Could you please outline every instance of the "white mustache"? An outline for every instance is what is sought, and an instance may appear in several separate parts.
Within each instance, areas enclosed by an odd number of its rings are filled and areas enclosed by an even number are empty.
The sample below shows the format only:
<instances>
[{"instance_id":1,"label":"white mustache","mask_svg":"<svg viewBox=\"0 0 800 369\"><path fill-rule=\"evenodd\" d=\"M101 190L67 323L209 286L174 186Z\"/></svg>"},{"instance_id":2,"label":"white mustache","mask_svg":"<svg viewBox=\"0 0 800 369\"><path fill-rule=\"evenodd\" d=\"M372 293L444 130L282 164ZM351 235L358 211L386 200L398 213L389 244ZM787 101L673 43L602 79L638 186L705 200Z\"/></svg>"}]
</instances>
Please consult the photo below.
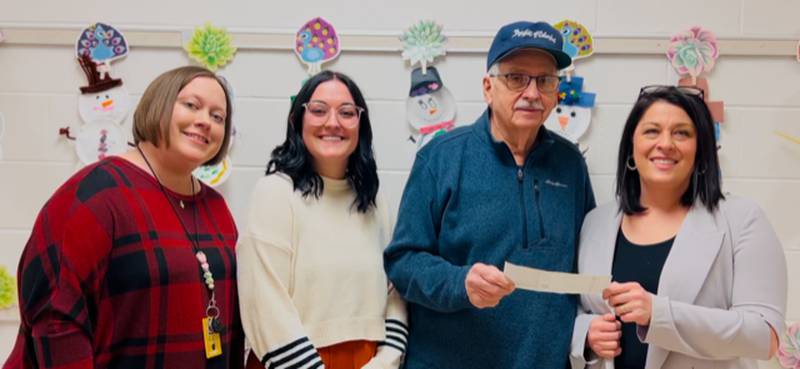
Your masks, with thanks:
<instances>
[{"instance_id":1,"label":"white mustache","mask_svg":"<svg viewBox=\"0 0 800 369\"><path fill-rule=\"evenodd\" d=\"M541 102L537 100L535 101L520 100L515 104L514 108L529 109L533 109L544 110L544 107Z\"/></svg>"}]
</instances>

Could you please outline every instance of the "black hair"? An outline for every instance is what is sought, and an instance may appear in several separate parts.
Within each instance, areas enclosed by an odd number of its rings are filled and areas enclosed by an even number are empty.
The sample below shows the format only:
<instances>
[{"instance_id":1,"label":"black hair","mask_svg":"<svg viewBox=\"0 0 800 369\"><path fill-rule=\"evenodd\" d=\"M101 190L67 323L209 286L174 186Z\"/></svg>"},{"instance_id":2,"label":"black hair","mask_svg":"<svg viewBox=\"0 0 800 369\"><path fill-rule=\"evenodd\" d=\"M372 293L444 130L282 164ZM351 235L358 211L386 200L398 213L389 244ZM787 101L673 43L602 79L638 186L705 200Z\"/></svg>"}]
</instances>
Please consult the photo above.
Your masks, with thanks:
<instances>
[{"instance_id":1,"label":"black hair","mask_svg":"<svg viewBox=\"0 0 800 369\"><path fill-rule=\"evenodd\" d=\"M324 71L313 76L305 82L292 102L287 121L286 140L272 151L266 170L267 176L280 171L291 177L295 191L300 191L304 197L311 195L319 198L323 191L323 182L313 165L313 160L303 141L303 128L304 104L308 102L319 84L332 80L338 80L346 86L353 98L355 105L364 109L360 116L359 127L359 141L353 153L349 156L345 177L357 193L353 205L360 212L365 213L375 206L379 182L372 144L372 132L367 105L359 88L350 78L340 72Z\"/></svg>"},{"instance_id":2,"label":"black hair","mask_svg":"<svg viewBox=\"0 0 800 369\"><path fill-rule=\"evenodd\" d=\"M709 211L713 211L724 197L721 190L721 174L717 152L717 146L713 119L707 106L700 96L690 95L683 92L676 86L665 86L651 92L640 94L627 119L622 135L619 146L616 181L616 192L620 205L620 210L629 215L643 212L647 209L642 206L640 201L641 189L639 171L627 169L628 159L632 157L633 145L633 135L638 124L646 112L655 102L662 101L680 108L685 111L690 118L697 132L697 148L695 156L694 167L689 186L681 197L681 204L691 207L698 198Z\"/></svg>"}]
</instances>

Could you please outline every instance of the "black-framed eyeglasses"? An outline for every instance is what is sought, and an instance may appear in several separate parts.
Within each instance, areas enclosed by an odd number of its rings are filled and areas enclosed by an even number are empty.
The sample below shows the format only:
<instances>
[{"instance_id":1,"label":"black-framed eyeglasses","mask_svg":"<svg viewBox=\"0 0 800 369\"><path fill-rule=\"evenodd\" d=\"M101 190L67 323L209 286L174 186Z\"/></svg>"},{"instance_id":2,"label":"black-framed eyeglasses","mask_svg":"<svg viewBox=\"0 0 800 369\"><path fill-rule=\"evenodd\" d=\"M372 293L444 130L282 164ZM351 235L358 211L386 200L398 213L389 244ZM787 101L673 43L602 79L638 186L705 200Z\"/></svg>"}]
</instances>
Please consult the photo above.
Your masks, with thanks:
<instances>
[{"instance_id":1,"label":"black-framed eyeglasses","mask_svg":"<svg viewBox=\"0 0 800 369\"><path fill-rule=\"evenodd\" d=\"M497 77L503 80L507 87L509 89L513 91L519 91L527 89L532 80L536 80L536 86L539 91L543 93L551 93L557 90L559 85L560 80L558 76L554 75L546 75L534 76L521 73L504 73L500 74L490 74L491 77Z\"/></svg>"},{"instance_id":2,"label":"black-framed eyeglasses","mask_svg":"<svg viewBox=\"0 0 800 369\"><path fill-rule=\"evenodd\" d=\"M310 101L303 104L302 105L311 118L307 120L308 123L315 126L322 126L329 119L330 113L335 108L322 101ZM358 125L360 121L360 116L365 110L364 108L348 103L340 105L336 110L336 116L339 123L346 128L352 128Z\"/></svg>"},{"instance_id":3,"label":"black-framed eyeglasses","mask_svg":"<svg viewBox=\"0 0 800 369\"><path fill-rule=\"evenodd\" d=\"M704 92L701 88L694 86L683 86L661 85L649 85L641 88L639 93L639 97L659 92L665 92L673 89L683 93L687 95L696 97L700 99L700 100L704 100Z\"/></svg>"}]
</instances>

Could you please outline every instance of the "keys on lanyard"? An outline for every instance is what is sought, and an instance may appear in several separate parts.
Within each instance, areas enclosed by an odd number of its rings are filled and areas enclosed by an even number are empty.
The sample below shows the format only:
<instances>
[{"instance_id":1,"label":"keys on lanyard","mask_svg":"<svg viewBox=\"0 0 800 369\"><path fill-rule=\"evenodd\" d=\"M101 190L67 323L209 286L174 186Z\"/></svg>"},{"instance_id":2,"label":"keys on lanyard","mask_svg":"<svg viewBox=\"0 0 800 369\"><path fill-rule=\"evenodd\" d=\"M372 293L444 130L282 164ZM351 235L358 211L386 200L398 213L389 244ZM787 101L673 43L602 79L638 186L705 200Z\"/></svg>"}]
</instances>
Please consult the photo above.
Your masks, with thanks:
<instances>
[{"instance_id":1,"label":"keys on lanyard","mask_svg":"<svg viewBox=\"0 0 800 369\"><path fill-rule=\"evenodd\" d=\"M206 311L206 317L202 319L204 343L206 358L210 359L222 355L221 335L225 332L223 327L219 317L219 309L217 308L213 293L212 292Z\"/></svg>"}]
</instances>

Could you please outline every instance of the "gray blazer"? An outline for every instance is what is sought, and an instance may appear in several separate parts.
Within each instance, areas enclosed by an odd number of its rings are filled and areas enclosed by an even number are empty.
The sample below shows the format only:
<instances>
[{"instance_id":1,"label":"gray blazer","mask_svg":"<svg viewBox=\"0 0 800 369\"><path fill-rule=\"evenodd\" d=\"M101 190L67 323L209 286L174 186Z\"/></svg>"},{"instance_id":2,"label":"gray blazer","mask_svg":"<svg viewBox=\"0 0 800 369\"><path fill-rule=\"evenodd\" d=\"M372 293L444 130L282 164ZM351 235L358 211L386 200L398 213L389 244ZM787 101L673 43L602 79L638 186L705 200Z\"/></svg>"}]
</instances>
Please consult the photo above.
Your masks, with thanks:
<instances>
[{"instance_id":1,"label":"gray blazer","mask_svg":"<svg viewBox=\"0 0 800 369\"><path fill-rule=\"evenodd\" d=\"M653 295L650 327L639 327L637 334L642 341L649 344L645 369L758 368L756 359L767 360L770 346L770 325L780 334L784 330L787 293L787 268L782 247L762 210L752 200L730 197L720 202L718 209L712 213L699 203L690 210L677 235L660 277L657 295ZM618 204L614 202L595 209L587 215L581 232L578 267L580 274L611 275L615 244L622 217ZM570 359L573 368L613 368L613 361L591 360L587 363L583 356L589 324L594 317L611 311L600 295L583 295L574 327Z\"/></svg>"}]
</instances>

